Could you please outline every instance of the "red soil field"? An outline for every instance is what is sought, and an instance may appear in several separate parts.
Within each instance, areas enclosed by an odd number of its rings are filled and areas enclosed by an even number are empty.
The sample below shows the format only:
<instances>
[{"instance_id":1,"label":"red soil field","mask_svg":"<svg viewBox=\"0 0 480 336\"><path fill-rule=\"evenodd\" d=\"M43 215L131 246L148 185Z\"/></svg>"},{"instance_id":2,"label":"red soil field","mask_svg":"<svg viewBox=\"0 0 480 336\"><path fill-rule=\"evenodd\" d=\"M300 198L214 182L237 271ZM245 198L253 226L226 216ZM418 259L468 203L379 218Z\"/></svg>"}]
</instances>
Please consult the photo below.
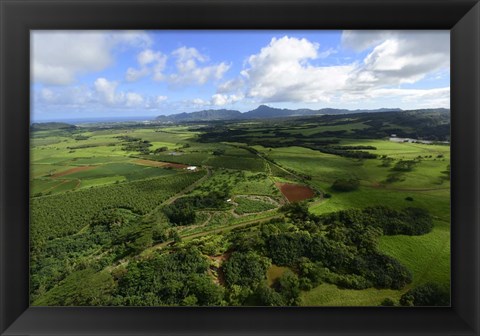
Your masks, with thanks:
<instances>
[{"instance_id":1,"label":"red soil field","mask_svg":"<svg viewBox=\"0 0 480 336\"><path fill-rule=\"evenodd\" d=\"M289 183L282 183L276 182L275 184L280 190L282 194L286 197L289 202L293 202L300 201L314 197L315 194L313 190L307 186Z\"/></svg>"},{"instance_id":2,"label":"red soil field","mask_svg":"<svg viewBox=\"0 0 480 336\"><path fill-rule=\"evenodd\" d=\"M181 169L188 167L187 165L175 163L163 162L159 161L155 161L140 159L138 159L133 162L137 164L144 165L154 167L170 167L174 168Z\"/></svg>"},{"instance_id":3,"label":"red soil field","mask_svg":"<svg viewBox=\"0 0 480 336\"><path fill-rule=\"evenodd\" d=\"M56 178L64 176L75 173L81 171L90 170L95 168L98 166L81 166L73 168L57 173L52 175L51 177Z\"/></svg>"}]
</instances>

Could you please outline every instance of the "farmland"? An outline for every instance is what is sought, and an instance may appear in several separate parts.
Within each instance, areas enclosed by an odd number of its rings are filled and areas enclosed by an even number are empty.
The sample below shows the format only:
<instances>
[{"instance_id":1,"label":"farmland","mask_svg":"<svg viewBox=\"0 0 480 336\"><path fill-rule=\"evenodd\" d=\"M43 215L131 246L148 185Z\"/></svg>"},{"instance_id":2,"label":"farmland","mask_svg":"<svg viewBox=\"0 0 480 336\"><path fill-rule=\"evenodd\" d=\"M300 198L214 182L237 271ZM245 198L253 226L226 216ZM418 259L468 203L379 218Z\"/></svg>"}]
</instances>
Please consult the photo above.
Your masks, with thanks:
<instances>
[{"instance_id":1,"label":"farmland","mask_svg":"<svg viewBox=\"0 0 480 336\"><path fill-rule=\"evenodd\" d=\"M38 306L63 305L153 306L160 305L200 305L233 306L239 305L378 306L388 301L396 305L411 305L411 289L434 284L446 292L450 284L450 147L442 113L428 115L427 121L420 112L384 112L243 121L193 122L174 124L146 123L87 124L69 127L34 127L31 133L31 294L31 304ZM432 143L389 141L390 134L411 135L418 127L418 138L429 139Z\"/></svg>"}]
</instances>

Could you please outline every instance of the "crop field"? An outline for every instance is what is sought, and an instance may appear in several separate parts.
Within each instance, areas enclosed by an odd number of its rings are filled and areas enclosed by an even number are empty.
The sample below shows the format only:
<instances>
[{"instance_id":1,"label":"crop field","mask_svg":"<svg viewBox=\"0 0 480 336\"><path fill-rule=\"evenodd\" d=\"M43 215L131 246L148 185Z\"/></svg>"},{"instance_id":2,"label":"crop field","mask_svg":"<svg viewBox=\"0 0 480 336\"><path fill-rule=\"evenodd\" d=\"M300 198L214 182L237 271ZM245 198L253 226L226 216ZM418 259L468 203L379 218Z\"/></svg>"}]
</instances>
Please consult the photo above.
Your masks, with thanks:
<instances>
[{"instance_id":1,"label":"crop field","mask_svg":"<svg viewBox=\"0 0 480 336\"><path fill-rule=\"evenodd\" d=\"M416 113L392 117L385 113L244 121L134 124L118 123L108 127L98 124L59 128L47 125L31 133L31 303L38 306L59 305L291 305L314 306L379 306L388 298L395 306L404 305L404 296L417 287L434 284L447 289L450 284L450 145L444 141L449 135L432 128L430 137L428 125L422 128L424 138L439 138L431 143L397 142L388 139L391 132L413 132L419 122ZM78 281L89 285L88 289L78 285Z\"/></svg>"}]
</instances>

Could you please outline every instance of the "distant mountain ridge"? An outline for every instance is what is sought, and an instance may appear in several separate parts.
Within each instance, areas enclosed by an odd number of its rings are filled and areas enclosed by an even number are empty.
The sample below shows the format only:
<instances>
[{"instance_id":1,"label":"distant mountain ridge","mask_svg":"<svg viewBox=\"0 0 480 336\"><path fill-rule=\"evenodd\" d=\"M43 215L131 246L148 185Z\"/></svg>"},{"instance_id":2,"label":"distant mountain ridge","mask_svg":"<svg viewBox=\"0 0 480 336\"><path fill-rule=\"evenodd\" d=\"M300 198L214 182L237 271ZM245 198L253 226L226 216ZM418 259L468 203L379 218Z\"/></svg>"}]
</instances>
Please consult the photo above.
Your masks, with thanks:
<instances>
[{"instance_id":1,"label":"distant mountain ridge","mask_svg":"<svg viewBox=\"0 0 480 336\"><path fill-rule=\"evenodd\" d=\"M331 115L359 113L392 112L400 112L404 110L397 108L363 109L350 110L346 109L323 108L318 110L306 109L285 109L275 108L265 105L261 105L254 110L248 111L243 113L237 110L220 109L216 110L212 109L192 112L186 112L170 115L163 115L159 116L154 120L162 122L177 122L200 121L229 120L252 119L264 119L290 117L298 116ZM425 111L437 111L444 110L445 112L450 111L447 109L425 109Z\"/></svg>"},{"instance_id":2,"label":"distant mountain ridge","mask_svg":"<svg viewBox=\"0 0 480 336\"><path fill-rule=\"evenodd\" d=\"M223 120L238 119L242 117L242 113L240 111L234 110L221 109L217 110L209 109L211 110L205 110L193 112L185 112L177 114L165 116L165 115L158 116L156 119L158 121L202 121L219 120Z\"/></svg>"}]
</instances>

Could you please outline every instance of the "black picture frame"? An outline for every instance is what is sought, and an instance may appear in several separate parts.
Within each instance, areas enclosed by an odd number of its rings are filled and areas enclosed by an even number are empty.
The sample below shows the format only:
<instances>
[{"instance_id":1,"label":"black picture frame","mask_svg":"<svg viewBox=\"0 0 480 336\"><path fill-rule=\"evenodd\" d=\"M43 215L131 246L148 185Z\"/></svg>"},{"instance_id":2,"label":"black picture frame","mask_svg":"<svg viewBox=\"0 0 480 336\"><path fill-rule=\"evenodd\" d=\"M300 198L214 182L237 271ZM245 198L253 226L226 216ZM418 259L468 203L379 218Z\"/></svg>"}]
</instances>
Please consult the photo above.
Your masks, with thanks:
<instances>
[{"instance_id":1,"label":"black picture frame","mask_svg":"<svg viewBox=\"0 0 480 336\"><path fill-rule=\"evenodd\" d=\"M0 79L0 169L0 335L322 335L479 335L480 280L479 275L480 159L480 4L474 0L324 0L279 0L223 0L96 0L0 0L1 48ZM402 308L396 307L342 308L267 308L263 307L189 308L173 307L131 308L29 307L28 293L29 153L29 33L31 29L451 29L451 118L452 276L452 307L432 308Z\"/></svg>"}]
</instances>

